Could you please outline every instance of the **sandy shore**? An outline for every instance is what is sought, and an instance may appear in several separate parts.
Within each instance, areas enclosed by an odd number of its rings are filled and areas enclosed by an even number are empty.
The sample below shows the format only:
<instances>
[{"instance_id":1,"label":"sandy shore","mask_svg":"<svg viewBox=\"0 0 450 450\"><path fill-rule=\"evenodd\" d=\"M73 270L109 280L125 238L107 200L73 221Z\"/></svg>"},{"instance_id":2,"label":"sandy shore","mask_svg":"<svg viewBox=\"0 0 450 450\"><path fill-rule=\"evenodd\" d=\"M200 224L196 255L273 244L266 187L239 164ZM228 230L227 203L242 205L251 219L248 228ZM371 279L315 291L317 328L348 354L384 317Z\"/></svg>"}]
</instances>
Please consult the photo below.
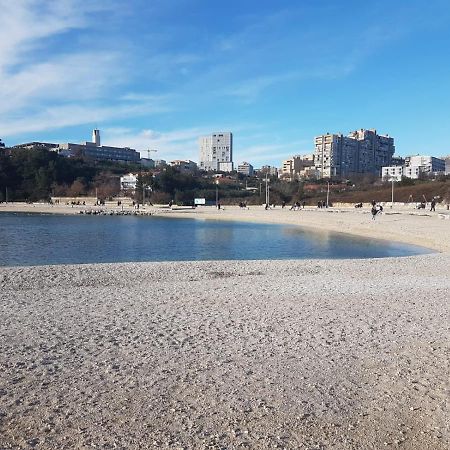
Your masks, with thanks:
<instances>
[{"instance_id":1,"label":"sandy shore","mask_svg":"<svg viewBox=\"0 0 450 450\"><path fill-rule=\"evenodd\" d=\"M444 252L423 256L369 260L231 261L0 268L0 449L116 449L208 449L268 448L307 449L365 449L398 448L424 450L447 449L449 444L450 260L450 222L436 215L385 214L372 224L367 213L356 212L235 210L228 208L223 211L204 210L195 217L296 223L426 245ZM193 213L170 211L170 215Z\"/></svg>"}]
</instances>

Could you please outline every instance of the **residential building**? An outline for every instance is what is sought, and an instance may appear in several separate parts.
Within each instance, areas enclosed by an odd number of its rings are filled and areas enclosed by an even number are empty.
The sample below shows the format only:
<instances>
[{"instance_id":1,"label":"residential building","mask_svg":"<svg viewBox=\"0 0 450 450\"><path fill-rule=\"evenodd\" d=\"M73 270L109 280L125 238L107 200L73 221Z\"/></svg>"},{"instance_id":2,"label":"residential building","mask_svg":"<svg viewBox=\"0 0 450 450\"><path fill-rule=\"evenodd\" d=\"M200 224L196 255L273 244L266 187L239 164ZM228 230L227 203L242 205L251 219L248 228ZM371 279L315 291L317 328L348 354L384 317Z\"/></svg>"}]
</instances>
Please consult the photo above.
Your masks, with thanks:
<instances>
[{"instance_id":1,"label":"residential building","mask_svg":"<svg viewBox=\"0 0 450 450\"><path fill-rule=\"evenodd\" d=\"M5 144L3 143L1 139L0 140L0 148L5 148Z\"/></svg>"},{"instance_id":2,"label":"residential building","mask_svg":"<svg viewBox=\"0 0 450 450\"><path fill-rule=\"evenodd\" d=\"M167 166L167 162L164 160L160 159L156 159L154 160L155 168L162 168Z\"/></svg>"},{"instance_id":3,"label":"residential building","mask_svg":"<svg viewBox=\"0 0 450 450\"><path fill-rule=\"evenodd\" d=\"M286 178L292 181L293 180L301 176L302 171L306 169L314 166L314 155L294 155L290 159L283 161L279 176L282 178Z\"/></svg>"},{"instance_id":4,"label":"residential building","mask_svg":"<svg viewBox=\"0 0 450 450\"><path fill-rule=\"evenodd\" d=\"M356 174L362 174L366 173L381 174L381 170L383 166L390 166L392 161L392 157L395 151L394 139L386 135L378 135L376 130L373 129L369 130L361 129L352 132L347 136L340 134L327 134L319 136L315 138L315 147L314 156L315 166L319 173L321 178L340 177L344 177Z\"/></svg>"},{"instance_id":5,"label":"residential building","mask_svg":"<svg viewBox=\"0 0 450 450\"><path fill-rule=\"evenodd\" d=\"M140 162L143 167L150 168L155 168L155 162L153 159L147 158L142 158L141 157Z\"/></svg>"},{"instance_id":6,"label":"residential building","mask_svg":"<svg viewBox=\"0 0 450 450\"><path fill-rule=\"evenodd\" d=\"M250 163L246 162L242 162L238 167L237 172L243 174L243 175L252 176L254 172L254 168L253 167Z\"/></svg>"},{"instance_id":7,"label":"residential building","mask_svg":"<svg viewBox=\"0 0 450 450\"><path fill-rule=\"evenodd\" d=\"M404 158L400 156L393 156L391 161L391 165L394 166L401 166L405 165L405 158Z\"/></svg>"},{"instance_id":8,"label":"residential building","mask_svg":"<svg viewBox=\"0 0 450 450\"><path fill-rule=\"evenodd\" d=\"M446 175L450 175L450 156L448 156L444 159L445 163L445 173Z\"/></svg>"},{"instance_id":9,"label":"residential building","mask_svg":"<svg viewBox=\"0 0 450 450\"><path fill-rule=\"evenodd\" d=\"M120 186L121 190L133 190L133 192L136 188L138 175L136 174L130 173L121 177L120 178Z\"/></svg>"},{"instance_id":10,"label":"residential building","mask_svg":"<svg viewBox=\"0 0 450 450\"><path fill-rule=\"evenodd\" d=\"M267 172L269 176L278 176L278 172L279 172L277 167L268 165L264 165L257 171L258 175L261 174L265 175Z\"/></svg>"},{"instance_id":11,"label":"residential building","mask_svg":"<svg viewBox=\"0 0 450 450\"><path fill-rule=\"evenodd\" d=\"M414 156L409 156L405 158L405 164L402 166L398 166L382 167L382 179L389 181L393 179L396 181L400 181L402 177L415 179L419 178L421 174L429 174L433 175L445 173L445 160L429 156L423 156L418 155Z\"/></svg>"},{"instance_id":12,"label":"residential building","mask_svg":"<svg viewBox=\"0 0 450 450\"><path fill-rule=\"evenodd\" d=\"M387 167L382 167L382 172L381 176L384 181L401 181L402 177L405 176L404 173L404 167L402 166L389 166Z\"/></svg>"},{"instance_id":13,"label":"residential building","mask_svg":"<svg viewBox=\"0 0 450 450\"><path fill-rule=\"evenodd\" d=\"M40 142L29 142L27 143L19 144L12 147L14 149L45 149L53 151L58 151L59 147L59 144L54 143Z\"/></svg>"},{"instance_id":14,"label":"residential building","mask_svg":"<svg viewBox=\"0 0 450 450\"><path fill-rule=\"evenodd\" d=\"M200 162L199 166L201 170L210 171L218 171L229 172L233 171L233 137L231 132L217 132L210 135L201 137L199 140L200 152Z\"/></svg>"},{"instance_id":15,"label":"residential building","mask_svg":"<svg viewBox=\"0 0 450 450\"><path fill-rule=\"evenodd\" d=\"M198 168L196 163L190 160L175 160L170 162L170 165L175 168L176 168L182 172L187 173L192 173L197 172Z\"/></svg>"},{"instance_id":16,"label":"residential building","mask_svg":"<svg viewBox=\"0 0 450 450\"><path fill-rule=\"evenodd\" d=\"M419 167L421 173L434 174L445 173L445 160L443 159L430 156L415 155L413 156L409 156L405 158L405 167Z\"/></svg>"}]
</instances>

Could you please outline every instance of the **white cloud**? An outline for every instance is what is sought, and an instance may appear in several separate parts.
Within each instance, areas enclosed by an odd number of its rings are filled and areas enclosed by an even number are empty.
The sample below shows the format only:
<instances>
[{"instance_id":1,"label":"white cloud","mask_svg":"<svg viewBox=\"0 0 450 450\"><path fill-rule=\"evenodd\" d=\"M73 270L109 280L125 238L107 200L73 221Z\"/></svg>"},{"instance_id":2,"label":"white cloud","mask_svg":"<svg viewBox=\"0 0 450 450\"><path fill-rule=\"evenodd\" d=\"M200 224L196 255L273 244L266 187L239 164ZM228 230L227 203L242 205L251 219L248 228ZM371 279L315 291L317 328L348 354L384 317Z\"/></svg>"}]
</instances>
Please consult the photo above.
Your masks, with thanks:
<instances>
[{"instance_id":1,"label":"white cloud","mask_svg":"<svg viewBox=\"0 0 450 450\"><path fill-rule=\"evenodd\" d=\"M153 102L149 103L120 104L108 106L97 106L85 105L74 103L44 108L34 114L28 114L22 117L7 118L0 121L0 136L11 136L18 135L25 132L35 132L54 129L83 124L90 124L97 123L108 120L118 119L129 116L139 116L166 112L170 109L163 101L159 104ZM3 117L0 112L0 119Z\"/></svg>"},{"instance_id":2,"label":"white cloud","mask_svg":"<svg viewBox=\"0 0 450 450\"><path fill-rule=\"evenodd\" d=\"M198 160L198 138L202 135L207 134L212 129L200 128L189 128L164 132L148 129L132 133L129 129L122 133L104 134L103 139L104 145L127 146L134 148L140 151L143 157L147 157L146 149L156 149L158 153L152 153L151 158L162 159L169 161L175 159L190 159L196 161Z\"/></svg>"},{"instance_id":3,"label":"white cloud","mask_svg":"<svg viewBox=\"0 0 450 450\"><path fill-rule=\"evenodd\" d=\"M117 2L62 0L55 1L33 0L0 0L0 10L2 14L2 36L0 40L0 136L7 137L29 132L41 131L126 117L168 111L167 98L132 94L122 98L114 96L116 88L128 78L124 62L126 58L120 50L92 49L86 41L84 46L67 38L61 47L48 44L52 39L76 29L89 28L96 12L104 13ZM71 52L66 52L66 44L70 44Z\"/></svg>"}]
</instances>

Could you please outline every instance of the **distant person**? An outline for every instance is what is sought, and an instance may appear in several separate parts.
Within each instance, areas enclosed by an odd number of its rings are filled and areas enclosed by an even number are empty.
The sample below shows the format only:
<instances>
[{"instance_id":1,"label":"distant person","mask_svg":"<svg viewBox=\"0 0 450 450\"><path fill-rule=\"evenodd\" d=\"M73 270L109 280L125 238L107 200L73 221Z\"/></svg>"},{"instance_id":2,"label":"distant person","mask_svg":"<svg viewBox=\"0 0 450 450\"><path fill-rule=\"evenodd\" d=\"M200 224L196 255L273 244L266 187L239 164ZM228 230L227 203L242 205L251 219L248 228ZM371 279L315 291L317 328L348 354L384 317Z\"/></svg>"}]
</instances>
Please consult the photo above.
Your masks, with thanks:
<instances>
[{"instance_id":1,"label":"distant person","mask_svg":"<svg viewBox=\"0 0 450 450\"><path fill-rule=\"evenodd\" d=\"M376 203L374 199L371 203L372 205L372 207L376 207Z\"/></svg>"},{"instance_id":2,"label":"distant person","mask_svg":"<svg viewBox=\"0 0 450 450\"><path fill-rule=\"evenodd\" d=\"M302 209L304 209L306 205L306 203L304 200L302 203Z\"/></svg>"},{"instance_id":3,"label":"distant person","mask_svg":"<svg viewBox=\"0 0 450 450\"><path fill-rule=\"evenodd\" d=\"M284 200L282 203L282 209L284 209L286 205L286 203Z\"/></svg>"},{"instance_id":4,"label":"distant person","mask_svg":"<svg viewBox=\"0 0 450 450\"><path fill-rule=\"evenodd\" d=\"M266 202L265 206L265 210L268 210L269 208L269 206Z\"/></svg>"},{"instance_id":5,"label":"distant person","mask_svg":"<svg viewBox=\"0 0 450 450\"><path fill-rule=\"evenodd\" d=\"M430 211L435 211L436 202L434 198L433 200L432 198Z\"/></svg>"},{"instance_id":6,"label":"distant person","mask_svg":"<svg viewBox=\"0 0 450 450\"><path fill-rule=\"evenodd\" d=\"M373 205L371 209L372 219L373 220L375 220L376 216L378 213L379 212L376 206L377 205Z\"/></svg>"},{"instance_id":7,"label":"distant person","mask_svg":"<svg viewBox=\"0 0 450 450\"><path fill-rule=\"evenodd\" d=\"M221 205L219 202L217 205L217 209L220 210L221 209Z\"/></svg>"}]
</instances>

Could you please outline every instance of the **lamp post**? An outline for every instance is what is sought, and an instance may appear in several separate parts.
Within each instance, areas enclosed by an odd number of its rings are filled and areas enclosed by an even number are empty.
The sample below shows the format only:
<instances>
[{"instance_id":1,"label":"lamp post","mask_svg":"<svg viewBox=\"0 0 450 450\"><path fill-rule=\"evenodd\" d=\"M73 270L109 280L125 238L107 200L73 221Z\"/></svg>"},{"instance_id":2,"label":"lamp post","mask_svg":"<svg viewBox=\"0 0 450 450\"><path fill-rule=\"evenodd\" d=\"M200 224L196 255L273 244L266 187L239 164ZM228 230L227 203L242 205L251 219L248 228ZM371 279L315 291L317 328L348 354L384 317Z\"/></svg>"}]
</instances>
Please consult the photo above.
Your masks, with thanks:
<instances>
[{"instance_id":1,"label":"lamp post","mask_svg":"<svg viewBox=\"0 0 450 450\"><path fill-rule=\"evenodd\" d=\"M327 185L327 193L326 206L328 209L329 205L329 198L330 184L328 180Z\"/></svg>"},{"instance_id":2,"label":"lamp post","mask_svg":"<svg viewBox=\"0 0 450 450\"><path fill-rule=\"evenodd\" d=\"M215 184L216 182L216 208L218 208L218 187L219 181L217 178Z\"/></svg>"},{"instance_id":3,"label":"lamp post","mask_svg":"<svg viewBox=\"0 0 450 450\"><path fill-rule=\"evenodd\" d=\"M269 195L269 186L268 182L269 182L268 178L268 174L266 171L266 176L265 180L266 184L266 193L265 191L266 200L265 202L268 207L269 204L269 200L270 202Z\"/></svg>"},{"instance_id":4,"label":"lamp post","mask_svg":"<svg viewBox=\"0 0 450 450\"><path fill-rule=\"evenodd\" d=\"M393 208L394 200L394 187L395 179L393 176L391 179L392 184L391 195L391 208Z\"/></svg>"}]
</instances>

